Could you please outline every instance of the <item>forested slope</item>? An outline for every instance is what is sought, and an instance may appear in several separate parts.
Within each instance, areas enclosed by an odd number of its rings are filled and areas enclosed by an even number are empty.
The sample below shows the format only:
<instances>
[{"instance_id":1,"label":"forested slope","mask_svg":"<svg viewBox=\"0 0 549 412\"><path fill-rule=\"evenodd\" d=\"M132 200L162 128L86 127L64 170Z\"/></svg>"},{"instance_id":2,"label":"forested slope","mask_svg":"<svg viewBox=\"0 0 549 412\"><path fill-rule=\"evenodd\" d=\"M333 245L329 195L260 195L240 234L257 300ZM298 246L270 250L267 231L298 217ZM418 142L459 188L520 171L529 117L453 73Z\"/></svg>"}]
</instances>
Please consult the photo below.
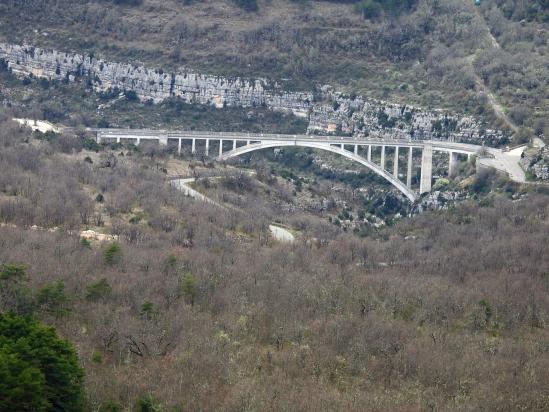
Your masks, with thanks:
<instances>
[{"instance_id":1,"label":"forested slope","mask_svg":"<svg viewBox=\"0 0 549 412\"><path fill-rule=\"evenodd\" d=\"M268 239L266 227L272 216L257 202L239 204L237 209L222 209L196 202L169 188L162 170L167 159L155 150L129 151L119 147L101 152L81 151L82 140L58 137L39 140L2 118L0 161L3 172L0 183L0 265L23 264L25 277L0 277L0 310L31 314L54 327L75 344L85 372L86 401L90 410L142 410L147 405L162 410L430 410L543 410L549 408L547 330L549 317L548 248L549 210L546 196L532 192L516 202L499 196L483 201L483 207L472 201L444 212L427 213L359 239L312 215L293 214L292 225L299 229L299 240L293 245L277 244ZM78 232L87 227L119 236L117 243L80 241ZM226 197L238 195L238 186L226 184ZM283 196L277 185L271 184L270 195Z\"/></svg>"}]
</instances>

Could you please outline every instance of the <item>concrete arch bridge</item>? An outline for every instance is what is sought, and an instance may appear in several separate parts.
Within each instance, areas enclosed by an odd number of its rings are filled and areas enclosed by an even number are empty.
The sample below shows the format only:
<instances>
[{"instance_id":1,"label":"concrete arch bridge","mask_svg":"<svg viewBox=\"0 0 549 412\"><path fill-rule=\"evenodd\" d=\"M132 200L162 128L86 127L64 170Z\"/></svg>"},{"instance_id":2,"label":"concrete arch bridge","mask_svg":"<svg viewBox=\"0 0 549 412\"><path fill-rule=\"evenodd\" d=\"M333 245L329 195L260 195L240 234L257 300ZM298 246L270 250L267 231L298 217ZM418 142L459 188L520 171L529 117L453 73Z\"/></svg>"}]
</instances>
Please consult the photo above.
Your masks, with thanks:
<instances>
[{"instance_id":1,"label":"concrete arch bridge","mask_svg":"<svg viewBox=\"0 0 549 412\"><path fill-rule=\"evenodd\" d=\"M408 140L385 140L373 138L358 138L335 136L294 135L221 132L205 132L191 131L171 132L159 130L129 129L87 129L96 134L97 143L110 142L130 142L138 145L144 141L156 141L161 145L176 145L179 154L184 148L194 154L199 153L208 156L215 153L217 159L222 161L251 152L268 148L291 147L305 147L323 150L340 155L358 163L387 180L407 197L413 203L420 195L431 191L432 179L433 152L445 152L449 154L448 168L450 175L459 160L459 155L468 156L482 154L486 159L486 165L497 168L507 173L513 180L524 181L524 174L518 165L520 154L512 156L503 150L474 145L444 141ZM414 156L421 155L419 188L412 186L412 177L414 173ZM403 159L407 165L401 169ZM386 166L390 163L389 171Z\"/></svg>"}]
</instances>

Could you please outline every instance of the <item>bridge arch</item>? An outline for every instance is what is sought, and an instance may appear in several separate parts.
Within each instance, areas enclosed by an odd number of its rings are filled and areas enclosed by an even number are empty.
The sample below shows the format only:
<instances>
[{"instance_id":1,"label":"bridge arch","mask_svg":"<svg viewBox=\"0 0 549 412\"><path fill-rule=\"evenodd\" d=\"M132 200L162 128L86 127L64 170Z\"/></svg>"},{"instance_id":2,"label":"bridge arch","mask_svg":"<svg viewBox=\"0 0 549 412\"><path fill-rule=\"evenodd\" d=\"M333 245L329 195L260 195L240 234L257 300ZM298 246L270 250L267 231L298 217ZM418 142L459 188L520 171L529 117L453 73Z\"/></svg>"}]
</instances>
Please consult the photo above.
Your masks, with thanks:
<instances>
[{"instance_id":1,"label":"bridge arch","mask_svg":"<svg viewBox=\"0 0 549 412\"><path fill-rule=\"evenodd\" d=\"M408 198L411 202L415 202L417 198L416 194L396 177L384 170L380 167L360 156L347 150L332 145L328 143L301 141L267 141L245 145L222 154L218 159L225 160L255 151L268 148L287 147L306 147L323 150L341 155L366 167L388 181Z\"/></svg>"}]
</instances>

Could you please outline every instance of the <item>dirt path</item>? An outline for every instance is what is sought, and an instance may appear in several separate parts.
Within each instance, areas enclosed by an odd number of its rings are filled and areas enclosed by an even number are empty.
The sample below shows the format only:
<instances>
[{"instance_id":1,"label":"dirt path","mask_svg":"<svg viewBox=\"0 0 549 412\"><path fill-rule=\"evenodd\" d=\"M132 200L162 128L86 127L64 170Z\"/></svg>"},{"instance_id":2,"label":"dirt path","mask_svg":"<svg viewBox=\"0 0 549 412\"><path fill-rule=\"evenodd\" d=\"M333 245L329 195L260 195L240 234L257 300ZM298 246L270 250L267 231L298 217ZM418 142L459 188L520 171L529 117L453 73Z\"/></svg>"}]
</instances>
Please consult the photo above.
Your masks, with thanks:
<instances>
[{"instance_id":1,"label":"dirt path","mask_svg":"<svg viewBox=\"0 0 549 412\"><path fill-rule=\"evenodd\" d=\"M474 61L477 56L477 52L482 51L478 49L476 53L468 57L468 60L472 68L472 72L475 77L475 82L478 90L486 96L489 104L492 108L496 116L506 124L513 132L517 132L518 128L507 115L502 105L498 102L496 97L490 90L488 86L478 74L475 70ZM491 32L490 29L483 16L476 6L471 6L476 8L475 12L484 23L489 44L495 49L501 49L501 47L497 40Z\"/></svg>"},{"instance_id":2,"label":"dirt path","mask_svg":"<svg viewBox=\"0 0 549 412\"><path fill-rule=\"evenodd\" d=\"M476 72L475 73L473 67L473 73L475 77L475 82L478 89L487 97L488 101L494 112L496 116L504 122L513 132L517 132L518 128L510 119L505 112L503 107L497 100L494 94L489 90L487 86Z\"/></svg>"}]
</instances>

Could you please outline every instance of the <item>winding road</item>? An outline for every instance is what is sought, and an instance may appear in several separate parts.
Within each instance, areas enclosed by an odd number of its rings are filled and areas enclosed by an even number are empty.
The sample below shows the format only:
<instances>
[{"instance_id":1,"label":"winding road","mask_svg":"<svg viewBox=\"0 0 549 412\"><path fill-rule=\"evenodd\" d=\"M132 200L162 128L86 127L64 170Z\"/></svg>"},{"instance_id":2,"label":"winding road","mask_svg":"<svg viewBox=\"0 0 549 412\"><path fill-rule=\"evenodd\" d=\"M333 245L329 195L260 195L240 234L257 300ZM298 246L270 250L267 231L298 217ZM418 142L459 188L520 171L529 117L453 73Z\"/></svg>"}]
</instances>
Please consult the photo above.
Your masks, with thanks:
<instances>
[{"instance_id":1,"label":"winding road","mask_svg":"<svg viewBox=\"0 0 549 412\"><path fill-rule=\"evenodd\" d=\"M182 178L178 179L170 180L170 184L177 189L182 191L185 195L193 198L216 206L227 210L226 206L214 200L207 197L190 186L190 183L196 182L196 178ZM269 227L272 237L279 242L291 243L295 240L295 236L288 230L275 224L271 224ZM219 178L222 176L212 177L215 178Z\"/></svg>"}]
</instances>

